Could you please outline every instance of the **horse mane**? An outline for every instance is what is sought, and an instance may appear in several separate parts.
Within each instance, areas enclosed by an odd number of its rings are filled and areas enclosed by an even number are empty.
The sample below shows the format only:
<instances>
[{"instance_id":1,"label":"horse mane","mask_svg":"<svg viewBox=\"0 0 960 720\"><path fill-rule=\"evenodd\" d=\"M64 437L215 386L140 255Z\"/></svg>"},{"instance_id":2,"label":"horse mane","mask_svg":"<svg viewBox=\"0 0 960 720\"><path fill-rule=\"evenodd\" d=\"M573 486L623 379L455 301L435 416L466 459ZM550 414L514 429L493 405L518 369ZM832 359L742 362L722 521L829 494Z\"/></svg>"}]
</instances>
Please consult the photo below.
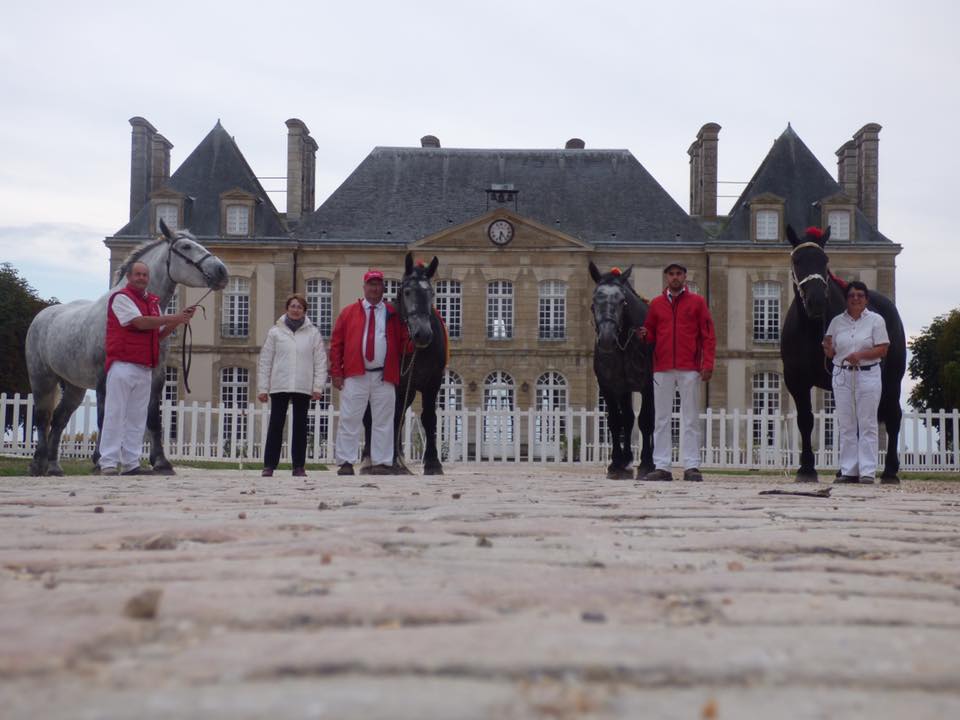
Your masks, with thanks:
<instances>
[{"instance_id":1,"label":"horse mane","mask_svg":"<svg viewBox=\"0 0 960 720\"><path fill-rule=\"evenodd\" d=\"M127 274L132 264L138 261L145 253L153 248L161 242L166 242L166 238L162 237L145 241L133 249L118 269L115 277L114 284L119 283Z\"/></svg>"}]
</instances>

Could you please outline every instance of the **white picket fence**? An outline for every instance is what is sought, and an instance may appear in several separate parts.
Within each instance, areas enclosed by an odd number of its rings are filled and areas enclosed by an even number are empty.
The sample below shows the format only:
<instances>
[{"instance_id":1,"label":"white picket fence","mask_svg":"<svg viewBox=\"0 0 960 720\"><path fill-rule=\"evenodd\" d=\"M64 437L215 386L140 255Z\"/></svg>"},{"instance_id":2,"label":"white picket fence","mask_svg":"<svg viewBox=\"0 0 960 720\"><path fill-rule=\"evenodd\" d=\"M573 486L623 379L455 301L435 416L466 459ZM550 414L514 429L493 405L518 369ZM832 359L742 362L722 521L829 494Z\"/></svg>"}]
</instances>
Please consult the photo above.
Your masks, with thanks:
<instances>
[{"instance_id":1,"label":"white picket fence","mask_svg":"<svg viewBox=\"0 0 960 720\"><path fill-rule=\"evenodd\" d=\"M603 412L580 408L555 411L519 410L511 411L476 408L460 410L438 409L439 445L442 462L545 462L607 464L610 451ZM254 403L242 408L226 408L218 405L181 402L162 406L165 452L170 459L215 460L258 463L265 443L269 406ZM793 413L776 415L709 409L700 415L704 441L700 451L702 469L782 469L790 472L799 465L799 437ZM898 447L903 470L960 471L960 450L946 446L945 433L938 433L934 420L942 427L952 426L953 438L960 438L960 410L905 414ZM32 396L0 394L0 417L18 420L3 435L0 454L32 456L35 445ZM61 457L90 457L96 442L96 403L88 396L73 417L62 437ZM310 462L333 463L333 444L338 416L336 408L311 410L307 454ZM816 412L813 440L817 468L836 468L836 442L831 429L835 427L832 412ZM424 435L418 419L410 409L402 436L405 457L416 462L423 458ZM288 461L291 427L289 421L281 459ZM634 454L639 458L639 440L634 429ZM680 457L681 448L674 447L674 459Z\"/></svg>"}]
</instances>

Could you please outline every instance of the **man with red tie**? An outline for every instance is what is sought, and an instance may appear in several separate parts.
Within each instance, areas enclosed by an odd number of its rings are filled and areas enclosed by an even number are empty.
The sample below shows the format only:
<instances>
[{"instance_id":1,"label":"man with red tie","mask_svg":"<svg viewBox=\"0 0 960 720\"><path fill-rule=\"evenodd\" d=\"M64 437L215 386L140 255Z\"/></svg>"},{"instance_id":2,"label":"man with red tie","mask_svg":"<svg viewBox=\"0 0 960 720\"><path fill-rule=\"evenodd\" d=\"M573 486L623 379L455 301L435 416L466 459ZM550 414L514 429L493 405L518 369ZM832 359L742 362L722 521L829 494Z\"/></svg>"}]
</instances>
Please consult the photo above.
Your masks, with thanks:
<instances>
[{"instance_id":1,"label":"man with red tie","mask_svg":"<svg viewBox=\"0 0 960 720\"><path fill-rule=\"evenodd\" d=\"M330 374L333 386L340 391L340 413L335 449L335 458L340 467L338 475L354 475L353 463L357 461L361 444L363 415L369 402L372 417L371 458L374 473L390 472L394 454L394 421L396 389L400 379L400 356L402 348L402 323L393 306L383 300L384 289L383 272L371 268L363 277L363 299L344 308L338 317L330 341Z\"/></svg>"}]
</instances>

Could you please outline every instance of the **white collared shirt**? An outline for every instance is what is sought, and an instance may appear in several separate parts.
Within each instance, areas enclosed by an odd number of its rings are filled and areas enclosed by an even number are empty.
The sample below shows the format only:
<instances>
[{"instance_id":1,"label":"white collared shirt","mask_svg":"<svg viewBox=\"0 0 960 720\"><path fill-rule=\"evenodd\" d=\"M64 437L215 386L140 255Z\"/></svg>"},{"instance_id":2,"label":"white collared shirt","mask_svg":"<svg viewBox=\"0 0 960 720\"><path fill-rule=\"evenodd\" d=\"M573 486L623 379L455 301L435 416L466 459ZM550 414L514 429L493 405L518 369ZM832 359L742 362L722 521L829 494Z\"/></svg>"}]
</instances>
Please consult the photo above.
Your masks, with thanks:
<instances>
[{"instance_id":1,"label":"white collared shirt","mask_svg":"<svg viewBox=\"0 0 960 720\"><path fill-rule=\"evenodd\" d=\"M361 341L361 355L364 359L365 369L384 368L387 347L386 330L386 321L387 317L386 304L382 301L374 307L375 326L374 337L374 360L367 360L365 353L371 303L363 298L364 315L365 319L364 330Z\"/></svg>"},{"instance_id":2,"label":"white collared shirt","mask_svg":"<svg viewBox=\"0 0 960 720\"><path fill-rule=\"evenodd\" d=\"M838 367L844 365L844 359L852 353L873 348L873 347L890 343L884 320L882 316L865 308L859 319L855 319L845 311L841 315L835 316L829 325L825 335L832 337L835 354L833 360L833 364Z\"/></svg>"}]
</instances>

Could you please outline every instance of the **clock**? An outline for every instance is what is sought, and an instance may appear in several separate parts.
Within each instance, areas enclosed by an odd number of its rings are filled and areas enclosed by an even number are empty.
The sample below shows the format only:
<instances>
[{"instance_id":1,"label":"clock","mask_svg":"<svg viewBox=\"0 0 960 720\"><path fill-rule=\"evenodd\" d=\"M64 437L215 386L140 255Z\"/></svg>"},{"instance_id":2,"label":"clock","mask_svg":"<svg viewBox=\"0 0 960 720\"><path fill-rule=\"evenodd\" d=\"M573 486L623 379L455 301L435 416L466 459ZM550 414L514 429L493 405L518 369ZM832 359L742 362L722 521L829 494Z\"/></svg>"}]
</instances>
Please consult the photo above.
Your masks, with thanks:
<instances>
[{"instance_id":1,"label":"clock","mask_svg":"<svg viewBox=\"0 0 960 720\"><path fill-rule=\"evenodd\" d=\"M512 239L514 235L514 226L507 220L503 219L499 219L492 222L488 227L488 236L492 243L498 246L503 246L509 243Z\"/></svg>"}]
</instances>

